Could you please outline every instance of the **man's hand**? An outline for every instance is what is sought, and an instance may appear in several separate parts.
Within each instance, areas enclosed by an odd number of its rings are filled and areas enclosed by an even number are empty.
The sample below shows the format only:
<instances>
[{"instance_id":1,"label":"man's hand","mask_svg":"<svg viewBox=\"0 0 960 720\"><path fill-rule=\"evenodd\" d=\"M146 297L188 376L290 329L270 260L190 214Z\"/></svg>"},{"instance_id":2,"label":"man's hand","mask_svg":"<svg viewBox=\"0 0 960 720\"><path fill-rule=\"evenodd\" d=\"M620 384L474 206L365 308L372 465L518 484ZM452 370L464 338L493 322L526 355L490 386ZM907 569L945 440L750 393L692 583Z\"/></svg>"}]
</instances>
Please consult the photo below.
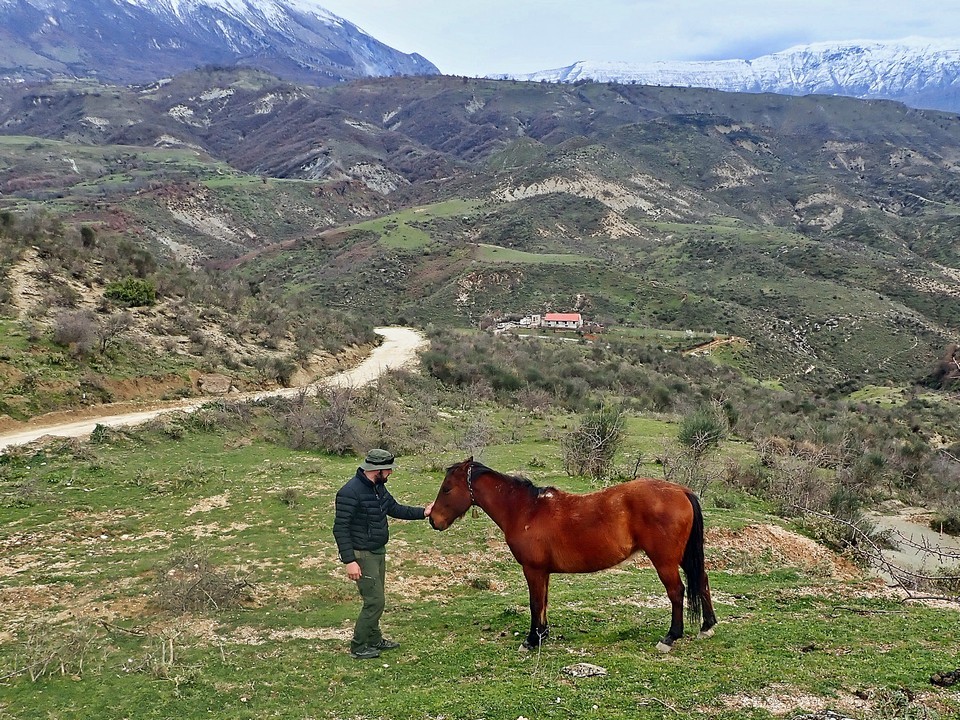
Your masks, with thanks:
<instances>
[{"instance_id":1,"label":"man's hand","mask_svg":"<svg viewBox=\"0 0 960 720\"><path fill-rule=\"evenodd\" d=\"M360 579L362 575L362 571L358 563L355 561L346 565L346 572L349 579L355 581Z\"/></svg>"},{"instance_id":2,"label":"man's hand","mask_svg":"<svg viewBox=\"0 0 960 720\"><path fill-rule=\"evenodd\" d=\"M432 511L434 504L434 502L430 502L424 509L424 513L425 517L429 517Z\"/></svg>"}]
</instances>

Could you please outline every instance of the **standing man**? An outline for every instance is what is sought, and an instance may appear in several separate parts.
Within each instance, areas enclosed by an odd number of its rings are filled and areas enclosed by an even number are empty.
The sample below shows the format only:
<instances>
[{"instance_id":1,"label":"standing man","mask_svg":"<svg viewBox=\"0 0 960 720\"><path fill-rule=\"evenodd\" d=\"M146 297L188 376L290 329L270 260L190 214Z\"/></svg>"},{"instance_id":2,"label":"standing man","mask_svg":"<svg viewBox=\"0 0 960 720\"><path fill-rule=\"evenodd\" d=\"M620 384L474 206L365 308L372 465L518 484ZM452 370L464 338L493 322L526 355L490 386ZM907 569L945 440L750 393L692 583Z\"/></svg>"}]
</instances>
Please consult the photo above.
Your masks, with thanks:
<instances>
[{"instance_id":1,"label":"standing man","mask_svg":"<svg viewBox=\"0 0 960 720\"><path fill-rule=\"evenodd\" d=\"M354 476L337 492L333 530L338 549L339 559L344 563L348 579L356 581L363 605L355 627L350 651L353 658L366 659L379 657L381 651L399 647L398 643L383 637L379 624L385 606L386 546L389 536L387 517L409 520L419 520L429 516L433 506L432 502L424 508L398 504L384 485L395 466L395 456L388 451L378 448L370 450Z\"/></svg>"}]
</instances>

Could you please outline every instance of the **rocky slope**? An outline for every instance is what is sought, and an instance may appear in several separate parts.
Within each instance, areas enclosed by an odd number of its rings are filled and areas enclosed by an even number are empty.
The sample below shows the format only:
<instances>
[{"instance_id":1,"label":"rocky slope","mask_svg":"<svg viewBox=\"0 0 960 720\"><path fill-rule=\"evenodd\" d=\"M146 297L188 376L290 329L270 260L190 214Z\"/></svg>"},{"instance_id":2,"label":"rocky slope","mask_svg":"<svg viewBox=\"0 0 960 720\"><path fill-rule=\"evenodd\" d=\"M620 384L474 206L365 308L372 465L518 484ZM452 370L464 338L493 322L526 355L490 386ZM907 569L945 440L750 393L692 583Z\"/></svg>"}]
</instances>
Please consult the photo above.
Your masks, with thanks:
<instances>
[{"instance_id":1,"label":"rocky slope","mask_svg":"<svg viewBox=\"0 0 960 720\"><path fill-rule=\"evenodd\" d=\"M387 46L350 23L309 0L124 0L0 0L0 79L33 81L64 77L96 78L102 81L125 84L150 82L202 65L242 65L263 68L289 79L321 85L367 76L437 74L437 68L419 54L405 54Z\"/></svg>"}]
</instances>

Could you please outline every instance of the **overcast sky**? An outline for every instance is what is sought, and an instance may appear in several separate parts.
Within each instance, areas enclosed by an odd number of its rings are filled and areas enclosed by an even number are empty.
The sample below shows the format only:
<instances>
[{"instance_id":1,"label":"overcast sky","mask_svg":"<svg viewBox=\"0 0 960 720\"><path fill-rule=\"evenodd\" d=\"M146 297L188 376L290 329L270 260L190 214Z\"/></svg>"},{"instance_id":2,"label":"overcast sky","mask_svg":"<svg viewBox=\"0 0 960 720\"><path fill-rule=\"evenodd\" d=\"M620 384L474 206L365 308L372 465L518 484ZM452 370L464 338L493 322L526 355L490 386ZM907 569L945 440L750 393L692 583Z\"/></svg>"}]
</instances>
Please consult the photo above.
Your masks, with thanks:
<instances>
[{"instance_id":1,"label":"overcast sky","mask_svg":"<svg viewBox=\"0 0 960 720\"><path fill-rule=\"evenodd\" d=\"M960 0L315 0L319 5L359 26L375 38L402 52L419 52L446 74L477 76L500 73L525 73L568 66L579 60L640 62L664 60L749 59L799 44L829 40L880 40L919 36L933 38L960 38Z\"/></svg>"}]
</instances>

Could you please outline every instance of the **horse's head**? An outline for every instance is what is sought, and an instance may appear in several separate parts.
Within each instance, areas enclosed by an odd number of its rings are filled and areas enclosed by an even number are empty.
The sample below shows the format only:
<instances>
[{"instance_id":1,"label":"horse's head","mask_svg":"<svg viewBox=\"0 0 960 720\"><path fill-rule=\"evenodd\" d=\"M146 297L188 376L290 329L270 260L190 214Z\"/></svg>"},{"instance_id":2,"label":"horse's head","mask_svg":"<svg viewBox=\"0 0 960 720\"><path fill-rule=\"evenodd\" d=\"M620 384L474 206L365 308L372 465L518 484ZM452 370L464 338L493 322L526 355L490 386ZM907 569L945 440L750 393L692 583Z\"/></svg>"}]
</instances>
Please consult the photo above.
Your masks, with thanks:
<instances>
[{"instance_id":1,"label":"horse's head","mask_svg":"<svg viewBox=\"0 0 960 720\"><path fill-rule=\"evenodd\" d=\"M455 521L464 515L473 503L473 494L469 484L470 480L470 473L474 463L472 456L463 462L453 465L448 468L429 517L429 522L434 529L445 530Z\"/></svg>"}]
</instances>

